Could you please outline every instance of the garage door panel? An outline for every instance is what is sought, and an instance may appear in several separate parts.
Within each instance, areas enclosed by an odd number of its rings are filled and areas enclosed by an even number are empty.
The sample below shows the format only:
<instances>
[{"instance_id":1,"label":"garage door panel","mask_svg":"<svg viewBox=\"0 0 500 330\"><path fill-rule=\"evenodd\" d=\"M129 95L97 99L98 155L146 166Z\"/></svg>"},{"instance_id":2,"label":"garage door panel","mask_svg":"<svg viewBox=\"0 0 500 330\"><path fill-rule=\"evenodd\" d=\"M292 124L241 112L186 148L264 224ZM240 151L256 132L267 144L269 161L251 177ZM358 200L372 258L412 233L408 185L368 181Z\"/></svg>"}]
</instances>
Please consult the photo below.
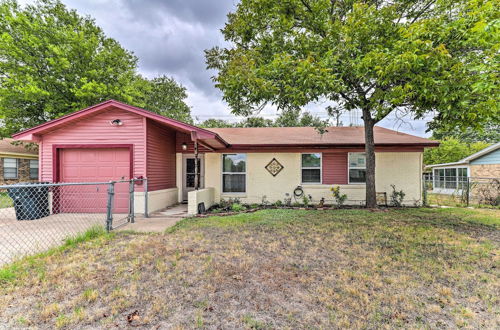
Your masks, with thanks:
<instances>
[{"instance_id":1,"label":"garage door panel","mask_svg":"<svg viewBox=\"0 0 500 330\"><path fill-rule=\"evenodd\" d=\"M97 172L99 177L114 177L115 175L115 169L111 166L100 166Z\"/></svg>"},{"instance_id":2,"label":"garage door panel","mask_svg":"<svg viewBox=\"0 0 500 330\"><path fill-rule=\"evenodd\" d=\"M120 162L125 162L125 163L130 161L130 159L129 155L123 154L115 154L115 159L113 160Z\"/></svg>"},{"instance_id":3,"label":"garage door panel","mask_svg":"<svg viewBox=\"0 0 500 330\"><path fill-rule=\"evenodd\" d=\"M60 160L60 178L62 182L105 182L124 179L126 180L130 179L130 153L128 148L96 148L94 149L78 148L61 149ZM106 186L72 186L67 189L62 189L60 193L60 204L61 212L86 212L97 213L106 212L107 190ZM127 183L119 183L115 185L114 208L114 213L128 213L129 196ZM120 162L114 161L120 158Z\"/></svg>"},{"instance_id":4,"label":"garage door panel","mask_svg":"<svg viewBox=\"0 0 500 330\"><path fill-rule=\"evenodd\" d=\"M85 162L94 162L97 158L96 156L97 152L96 150L92 150L94 151L83 152L79 154L79 160Z\"/></svg>"},{"instance_id":5,"label":"garage door panel","mask_svg":"<svg viewBox=\"0 0 500 330\"><path fill-rule=\"evenodd\" d=\"M108 152L110 153L99 153L98 156L98 160L101 162L107 162L112 163L115 159L115 153L114 153ZM124 155L127 157L128 159L128 155Z\"/></svg>"}]
</instances>

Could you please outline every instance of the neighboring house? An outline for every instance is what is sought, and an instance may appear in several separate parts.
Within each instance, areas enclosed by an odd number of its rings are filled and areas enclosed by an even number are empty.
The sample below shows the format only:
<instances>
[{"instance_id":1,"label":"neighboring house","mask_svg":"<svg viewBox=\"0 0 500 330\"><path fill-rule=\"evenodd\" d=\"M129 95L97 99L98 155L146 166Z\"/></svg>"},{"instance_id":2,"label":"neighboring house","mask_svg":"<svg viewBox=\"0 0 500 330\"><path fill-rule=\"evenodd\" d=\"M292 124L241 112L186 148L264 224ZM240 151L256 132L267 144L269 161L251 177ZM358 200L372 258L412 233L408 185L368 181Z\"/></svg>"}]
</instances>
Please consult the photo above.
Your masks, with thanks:
<instances>
[{"instance_id":1,"label":"neighboring house","mask_svg":"<svg viewBox=\"0 0 500 330\"><path fill-rule=\"evenodd\" d=\"M39 142L40 152L41 181L61 182L102 181L134 177L148 177L148 210L153 211L187 200L190 213L194 213L202 201L207 208L222 198L239 198L242 202L254 203L282 201L288 196L295 202L294 190L301 185L305 196L310 195L316 204L322 197L332 204L331 186L341 186L341 192L348 195L348 203L360 205L365 200L365 186L364 128L360 127L332 127L322 136L313 127L289 128L232 128L204 129L115 101L110 100L13 135L16 140ZM377 192L390 194L392 184L406 193L405 202L410 205L421 200L422 178L422 155L424 148L437 146L438 142L382 128L375 127ZM136 188L136 211L143 209L143 186L139 184ZM195 191L195 154L199 157L199 190ZM296 199L302 203L302 196Z\"/></svg>"},{"instance_id":2,"label":"neighboring house","mask_svg":"<svg viewBox=\"0 0 500 330\"><path fill-rule=\"evenodd\" d=\"M466 185L468 178L483 179L496 179L500 178L500 141L480 151L462 159L456 162L430 165L425 168L432 170L433 192L448 194L452 194L461 191Z\"/></svg>"},{"instance_id":3,"label":"neighboring house","mask_svg":"<svg viewBox=\"0 0 500 330\"><path fill-rule=\"evenodd\" d=\"M11 144L15 140L8 138L0 139L0 184L11 184L21 182L27 182L38 181L38 173L39 169L38 158L38 152L35 146L31 148L27 148L24 144Z\"/></svg>"}]
</instances>

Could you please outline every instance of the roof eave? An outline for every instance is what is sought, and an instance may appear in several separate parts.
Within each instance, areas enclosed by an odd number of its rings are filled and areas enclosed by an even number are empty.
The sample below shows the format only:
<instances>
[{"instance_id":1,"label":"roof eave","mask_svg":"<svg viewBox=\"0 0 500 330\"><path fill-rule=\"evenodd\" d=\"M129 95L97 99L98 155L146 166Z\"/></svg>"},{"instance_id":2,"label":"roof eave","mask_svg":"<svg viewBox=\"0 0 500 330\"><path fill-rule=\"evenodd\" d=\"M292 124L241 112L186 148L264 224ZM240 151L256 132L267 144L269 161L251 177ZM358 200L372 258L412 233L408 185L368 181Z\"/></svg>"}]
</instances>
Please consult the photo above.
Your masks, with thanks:
<instances>
[{"instance_id":1,"label":"roof eave","mask_svg":"<svg viewBox=\"0 0 500 330\"><path fill-rule=\"evenodd\" d=\"M364 147L366 143L350 143L346 144L332 143L305 143L303 144L231 144L231 148L237 149L252 148L256 147L275 148L285 147L288 148L325 148L334 147L341 148ZM433 143L376 143L374 147L436 147L437 145Z\"/></svg>"},{"instance_id":2,"label":"roof eave","mask_svg":"<svg viewBox=\"0 0 500 330\"><path fill-rule=\"evenodd\" d=\"M230 145L216 133L208 130L157 114L146 110L113 100L109 100L99 104L74 112L50 121L11 135L15 140L28 141L40 142L40 136L49 130L65 123L78 119L109 107L114 107L119 109L126 110L136 113L145 117L159 122L176 130L182 131L186 133L196 131L198 138L206 140L209 139L213 139L216 141L216 145L221 144L224 148Z\"/></svg>"}]
</instances>

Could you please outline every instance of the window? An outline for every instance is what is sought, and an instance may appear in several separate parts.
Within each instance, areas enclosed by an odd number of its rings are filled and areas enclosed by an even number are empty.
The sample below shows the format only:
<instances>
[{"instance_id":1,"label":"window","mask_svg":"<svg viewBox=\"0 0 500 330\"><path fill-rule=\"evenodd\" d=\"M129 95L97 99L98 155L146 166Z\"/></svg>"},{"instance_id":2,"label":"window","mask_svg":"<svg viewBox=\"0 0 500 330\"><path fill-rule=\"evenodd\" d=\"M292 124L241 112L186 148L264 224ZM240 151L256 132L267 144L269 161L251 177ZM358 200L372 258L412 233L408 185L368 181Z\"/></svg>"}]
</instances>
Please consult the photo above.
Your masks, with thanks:
<instances>
[{"instance_id":1,"label":"window","mask_svg":"<svg viewBox=\"0 0 500 330\"><path fill-rule=\"evenodd\" d=\"M39 160L29 160L29 172L30 179L38 179L38 178Z\"/></svg>"},{"instance_id":2,"label":"window","mask_svg":"<svg viewBox=\"0 0 500 330\"><path fill-rule=\"evenodd\" d=\"M366 183L366 157L365 153L349 153L349 183Z\"/></svg>"},{"instance_id":3,"label":"window","mask_svg":"<svg viewBox=\"0 0 500 330\"><path fill-rule=\"evenodd\" d=\"M313 154L302 154L301 164L302 172L302 183L316 183L321 184L321 153L315 153Z\"/></svg>"},{"instance_id":4,"label":"window","mask_svg":"<svg viewBox=\"0 0 500 330\"><path fill-rule=\"evenodd\" d=\"M4 158L3 160L4 174L4 178L7 179L17 179L18 177L18 160L13 158Z\"/></svg>"},{"instance_id":5,"label":"window","mask_svg":"<svg viewBox=\"0 0 500 330\"><path fill-rule=\"evenodd\" d=\"M443 169L434 169L434 181L435 179L434 186L436 188L444 188L445 180L445 170Z\"/></svg>"},{"instance_id":6,"label":"window","mask_svg":"<svg viewBox=\"0 0 500 330\"><path fill-rule=\"evenodd\" d=\"M457 175L458 185L458 189L466 189L467 187L467 183L468 179L467 178L468 176L467 171L468 173L467 168L458 168L457 171L458 177Z\"/></svg>"},{"instance_id":7,"label":"window","mask_svg":"<svg viewBox=\"0 0 500 330\"><path fill-rule=\"evenodd\" d=\"M223 154L222 175L222 193L246 193L246 154Z\"/></svg>"},{"instance_id":8,"label":"window","mask_svg":"<svg viewBox=\"0 0 500 330\"><path fill-rule=\"evenodd\" d=\"M448 168L444 169L434 169L434 187L436 188L453 189L451 190L460 189L465 189L467 182L467 168Z\"/></svg>"}]
</instances>

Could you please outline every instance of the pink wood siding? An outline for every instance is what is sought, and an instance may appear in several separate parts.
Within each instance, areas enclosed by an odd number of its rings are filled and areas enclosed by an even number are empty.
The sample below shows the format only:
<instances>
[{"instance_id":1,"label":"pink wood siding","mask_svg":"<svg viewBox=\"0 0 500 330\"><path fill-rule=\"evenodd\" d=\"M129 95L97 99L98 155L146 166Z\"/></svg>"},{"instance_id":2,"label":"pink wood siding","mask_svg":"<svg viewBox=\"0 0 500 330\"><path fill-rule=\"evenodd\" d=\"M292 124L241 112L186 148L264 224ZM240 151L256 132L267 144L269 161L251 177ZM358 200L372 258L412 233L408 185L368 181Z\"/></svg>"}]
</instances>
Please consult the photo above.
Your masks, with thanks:
<instances>
[{"instance_id":1,"label":"pink wood siding","mask_svg":"<svg viewBox=\"0 0 500 330\"><path fill-rule=\"evenodd\" d=\"M194 143L195 142L191 141L191 136L188 134L177 132L176 133L176 152L179 153L187 153L191 154L194 153ZM200 154L201 153L209 152L210 150L200 145L199 146L198 150ZM186 151L182 150L182 143L186 143L188 147Z\"/></svg>"},{"instance_id":2,"label":"pink wood siding","mask_svg":"<svg viewBox=\"0 0 500 330\"><path fill-rule=\"evenodd\" d=\"M347 184L348 182L347 168L348 162L348 154L346 151L341 153L322 153L322 166L323 184Z\"/></svg>"},{"instance_id":3,"label":"pink wood siding","mask_svg":"<svg viewBox=\"0 0 500 330\"><path fill-rule=\"evenodd\" d=\"M146 132L145 125L145 121L143 117L133 113L117 109L113 109L96 115L92 117L68 125L43 136L40 158L41 162L41 170L40 181L53 181L53 145L75 144L79 145L94 144L133 144L133 173L134 177L146 175L145 149L145 136ZM114 119L119 119L123 122L123 126L111 126L110 121ZM141 186L136 188L141 191Z\"/></svg>"},{"instance_id":4,"label":"pink wood siding","mask_svg":"<svg viewBox=\"0 0 500 330\"><path fill-rule=\"evenodd\" d=\"M153 121L147 119L147 166L148 188L151 191L172 188L176 188L176 165L175 144L176 138L175 131L162 127Z\"/></svg>"}]
</instances>

